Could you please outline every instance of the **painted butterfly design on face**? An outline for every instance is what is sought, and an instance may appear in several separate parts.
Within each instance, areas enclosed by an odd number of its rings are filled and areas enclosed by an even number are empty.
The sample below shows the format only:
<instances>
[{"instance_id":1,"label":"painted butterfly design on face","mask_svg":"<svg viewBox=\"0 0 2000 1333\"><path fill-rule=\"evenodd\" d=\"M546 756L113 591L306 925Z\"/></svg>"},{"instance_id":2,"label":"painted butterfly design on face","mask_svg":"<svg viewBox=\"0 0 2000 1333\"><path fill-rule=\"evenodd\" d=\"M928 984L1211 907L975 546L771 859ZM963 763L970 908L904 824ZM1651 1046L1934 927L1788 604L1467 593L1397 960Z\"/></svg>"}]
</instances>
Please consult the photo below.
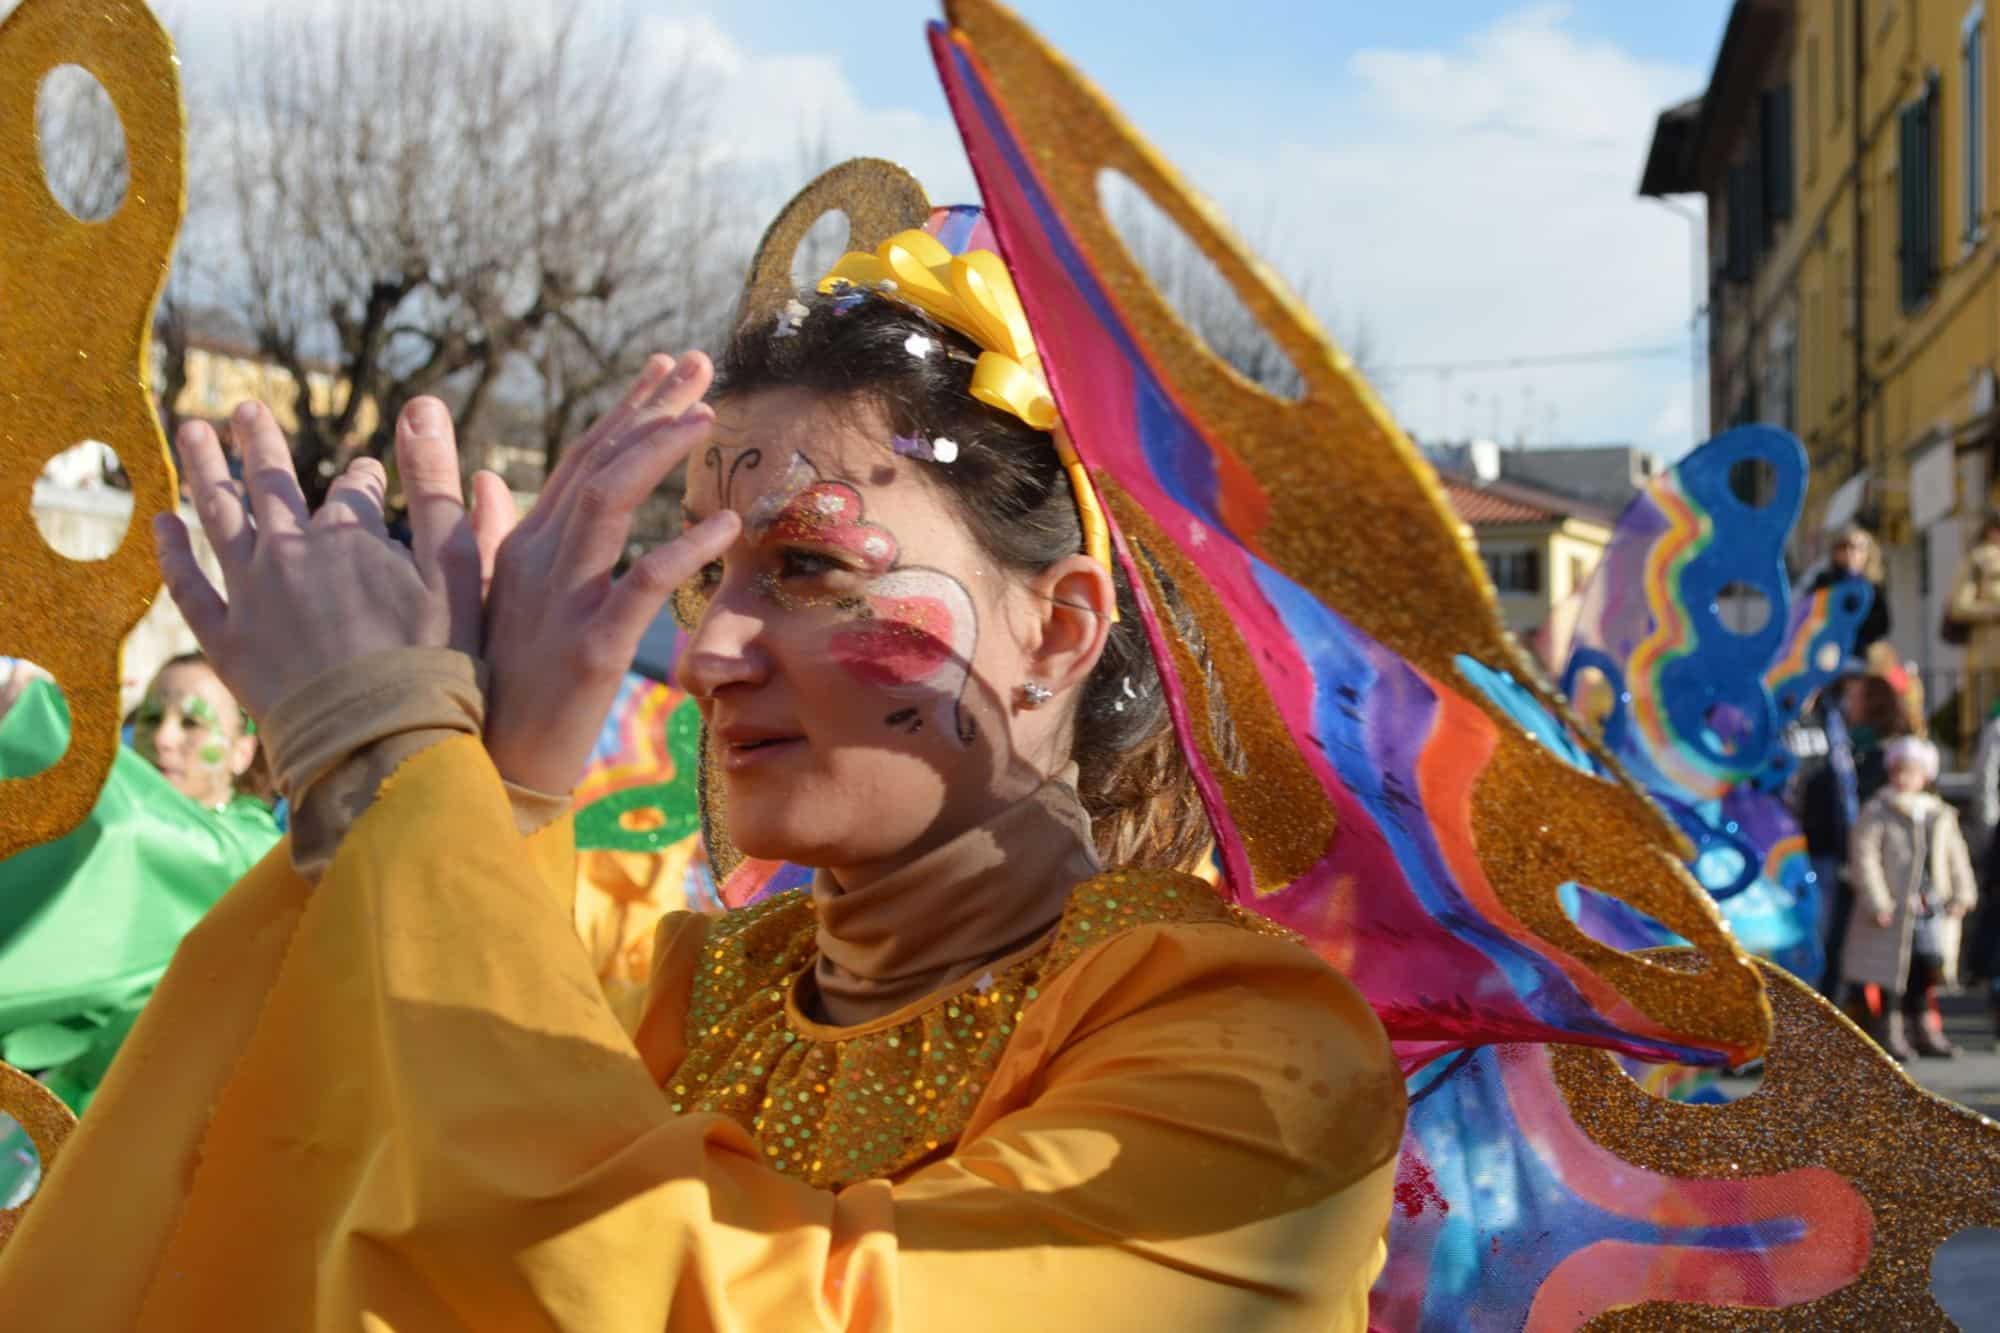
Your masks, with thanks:
<instances>
[{"instance_id":1,"label":"painted butterfly design on face","mask_svg":"<svg viewBox=\"0 0 2000 1333\"><path fill-rule=\"evenodd\" d=\"M911 736L928 726L969 746L978 730L963 701L978 636L978 613L968 589L954 576L932 567L901 564L902 544L891 530L869 519L861 492L847 482L822 479L808 459L795 453L783 482L753 505L749 525L762 542L805 545L835 552L870 579L858 598L842 599L853 622L834 630L827 641L830 658L860 682L907 702L884 717L886 724Z\"/></svg>"},{"instance_id":2,"label":"painted butterfly design on face","mask_svg":"<svg viewBox=\"0 0 2000 1333\"><path fill-rule=\"evenodd\" d=\"M866 580L858 592L801 593L777 570L756 580L761 596L783 610L829 609L839 615L826 640L827 657L860 684L890 696L896 705L883 719L886 725L913 737L928 729L970 746L979 728L963 701L978 640L978 611L969 590L956 577L933 567L902 564L902 543L891 529L870 519L862 492L846 481L825 479L810 459L795 451L780 478L745 509L745 536L757 545L825 553ZM691 583L675 594L675 612L684 629L695 630L706 610L708 590ZM754 470L762 463L743 453L726 463L719 453L713 460L721 494L731 494L737 469Z\"/></svg>"}]
</instances>

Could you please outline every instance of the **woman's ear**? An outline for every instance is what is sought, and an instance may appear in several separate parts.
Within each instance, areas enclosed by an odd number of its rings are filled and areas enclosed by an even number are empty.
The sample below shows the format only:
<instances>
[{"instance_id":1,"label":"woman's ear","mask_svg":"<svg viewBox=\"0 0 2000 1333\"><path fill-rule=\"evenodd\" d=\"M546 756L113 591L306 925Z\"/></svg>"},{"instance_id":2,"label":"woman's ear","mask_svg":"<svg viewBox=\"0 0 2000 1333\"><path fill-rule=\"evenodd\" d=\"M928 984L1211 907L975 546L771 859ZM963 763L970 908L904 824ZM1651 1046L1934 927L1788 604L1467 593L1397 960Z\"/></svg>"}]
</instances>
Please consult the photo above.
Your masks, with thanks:
<instances>
[{"instance_id":1,"label":"woman's ear","mask_svg":"<svg viewBox=\"0 0 2000 1333\"><path fill-rule=\"evenodd\" d=\"M1036 632L1028 643L1026 678L1058 694L1084 683L1102 655L1116 607L1116 591L1110 572L1085 554L1067 556L1039 572L1029 583L1036 616Z\"/></svg>"},{"instance_id":2,"label":"woman's ear","mask_svg":"<svg viewBox=\"0 0 2000 1333\"><path fill-rule=\"evenodd\" d=\"M254 762L258 751L258 739L254 733L247 733L231 742L229 756L229 767L233 778L241 778L250 768Z\"/></svg>"}]
</instances>

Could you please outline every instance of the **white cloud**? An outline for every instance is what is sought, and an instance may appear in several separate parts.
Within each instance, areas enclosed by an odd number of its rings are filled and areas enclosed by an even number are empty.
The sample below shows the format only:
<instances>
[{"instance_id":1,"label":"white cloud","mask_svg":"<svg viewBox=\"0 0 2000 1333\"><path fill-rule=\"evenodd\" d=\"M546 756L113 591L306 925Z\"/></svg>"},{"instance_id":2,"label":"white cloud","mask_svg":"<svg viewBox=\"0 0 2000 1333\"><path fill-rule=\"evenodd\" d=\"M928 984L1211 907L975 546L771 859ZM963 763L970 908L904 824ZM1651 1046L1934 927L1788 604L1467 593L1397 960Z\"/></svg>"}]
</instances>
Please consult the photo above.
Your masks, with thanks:
<instances>
[{"instance_id":1,"label":"white cloud","mask_svg":"<svg viewBox=\"0 0 2000 1333\"><path fill-rule=\"evenodd\" d=\"M806 170L858 155L884 156L910 169L939 203L974 197L972 178L955 130L946 119L909 109L864 106L848 76L836 60L821 54L749 52L706 13L647 17L642 24L643 60L670 69L684 61L692 64L714 95L711 129L718 158L775 173L787 191L803 184Z\"/></svg>"},{"instance_id":2,"label":"white cloud","mask_svg":"<svg viewBox=\"0 0 2000 1333\"><path fill-rule=\"evenodd\" d=\"M1365 50L1351 57L1347 90L1329 102L1323 124L1261 153L1202 152L1186 165L1236 212L1275 214L1279 267L1308 275L1323 305L1367 320L1382 363L1435 363L1686 343L1690 277L1688 223L1636 195L1637 181L1657 111L1702 84L1701 71L1647 62L1610 44L1578 37L1560 7L1520 11L1441 50ZM1384 377L1383 388L1407 424L1419 434L1487 432L1497 418L1509 438L1527 415L1530 441L1546 438L1551 407L1561 438L1622 438L1678 451L1688 440L1667 438L1646 409L1674 384L1685 398L1686 361L1662 360L1524 372Z\"/></svg>"}]
</instances>

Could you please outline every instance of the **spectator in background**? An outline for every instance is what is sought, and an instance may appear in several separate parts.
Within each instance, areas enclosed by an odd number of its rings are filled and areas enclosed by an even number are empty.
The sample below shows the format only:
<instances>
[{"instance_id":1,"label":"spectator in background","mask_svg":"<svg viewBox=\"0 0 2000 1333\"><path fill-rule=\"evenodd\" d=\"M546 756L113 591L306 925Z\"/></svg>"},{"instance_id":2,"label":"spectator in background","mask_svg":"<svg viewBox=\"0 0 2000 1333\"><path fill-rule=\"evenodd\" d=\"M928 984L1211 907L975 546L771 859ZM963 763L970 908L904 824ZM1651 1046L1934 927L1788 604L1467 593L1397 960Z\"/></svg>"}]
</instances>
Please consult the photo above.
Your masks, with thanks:
<instances>
[{"instance_id":1,"label":"spectator in background","mask_svg":"<svg viewBox=\"0 0 2000 1333\"><path fill-rule=\"evenodd\" d=\"M1801 825L1819 891L1819 931L1827 962L1818 983L1823 994L1835 999L1839 981L1839 947L1853 894L1845 879L1851 831L1858 818L1861 799L1851 729L1859 725L1863 715L1865 677L1858 668L1830 681L1818 691L1784 738L1796 762L1791 788L1791 803Z\"/></svg>"},{"instance_id":2,"label":"spectator in background","mask_svg":"<svg viewBox=\"0 0 2000 1333\"><path fill-rule=\"evenodd\" d=\"M2000 700L2000 511L1988 511L1982 522L1977 541L1962 562L1954 580L1946 621L1964 634L1964 677L1960 692L1960 736L1970 738Z\"/></svg>"},{"instance_id":3,"label":"spectator in background","mask_svg":"<svg viewBox=\"0 0 2000 1333\"><path fill-rule=\"evenodd\" d=\"M1996 709L1981 729L1973 763L1969 808L1974 859L1981 872L1982 908L1978 914L1966 962L1972 973L1984 979L1994 1024L1996 1049L2000 1049L2000 894L2000 835L2000 748L2000 709Z\"/></svg>"},{"instance_id":4,"label":"spectator in background","mask_svg":"<svg viewBox=\"0 0 2000 1333\"><path fill-rule=\"evenodd\" d=\"M1939 773L1937 748L1924 739L1903 735L1884 747L1888 784L1866 803L1854 828L1848 870L1855 894L1842 961L1850 1015L1895 1059L1908 1061L1915 1053L1947 1059L1957 1052L1945 1037L1936 999L1939 988L1955 984L1961 920L1979 900L1969 854L1953 808L1929 789Z\"/></svg>"},{"instance_id":5,"label":"spectator in background","mask_svg":"<svg viewBox=\"0 0 2000 1333\"><path fill-rule=\"evenodd\" d=\"M1874 594L1871 606L1858 631L1852 649L1858 655L1865 655L1871 646L1888 638L1891 626L1880 550L1872 535L1857 524L1848 524L1837 533L1831 551L1829 563L1812 580L1806 590L1816 592L1849 579L1859 579L1869 583Z\"/></svg>"}]
</instances>

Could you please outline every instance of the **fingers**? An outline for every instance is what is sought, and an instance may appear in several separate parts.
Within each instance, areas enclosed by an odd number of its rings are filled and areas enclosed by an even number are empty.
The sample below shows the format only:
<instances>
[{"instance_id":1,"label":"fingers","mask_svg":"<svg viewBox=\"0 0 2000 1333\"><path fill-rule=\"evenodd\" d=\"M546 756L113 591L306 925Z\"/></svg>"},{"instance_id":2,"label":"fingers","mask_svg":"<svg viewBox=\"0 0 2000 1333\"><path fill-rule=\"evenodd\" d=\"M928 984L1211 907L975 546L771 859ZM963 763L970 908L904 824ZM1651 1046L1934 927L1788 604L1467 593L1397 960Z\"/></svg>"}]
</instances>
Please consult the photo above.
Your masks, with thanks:
<instances>
[{"instance_id":1,"label":"fingers","mask_svg":"<svg viewBox=\"0 0 2000 1333\"><path fill-rule=\"evenodd\" d=\"M251 400L238 406L231 420L232 438L243 461L243 475L257 529L266 533L303 531L310 515L296 476L288 443L271 414L261 404Z\"/></svg>"},{"instance_id":2,"label":"fingers","mask_svg":"<svg viewBox=\"0 0 2000 1333\"><path fill-rule=\"evenodd\" d=\"M471 521L479 559L482 599L490 586L499 547L516 526L518 515L512 495L503 479L494 472L482 470L474 476Z\"/></svg>"},{"instance_id":3,"label":"fingers","mask_svg":"<svg viewBox=\"0 0 2000 1333\"><path fill-rule=\"evenodd\" d=\"M162 513L155 516L152 525L158 563L168 592L205 653L213 663L222 661L219 651L226 618L226 604L197 563L186 527L177 514Z\"/></svg>"},{"instance_id":4,"label":"fingers","mask_svg":"<svg viewBox=\"0 0 2000 1333\"><path fill-rule=\"evenodd\" d=\"M454 430L448 410L435 398L421 397L409 403L399 417L396 430L396 451L399 475L411 525L411 548L419 571L427 583L438 587L444 576L446 550L466 518Z\"/></svg>"},{"instance_id":5,"label":"fingers","mask_svg":"<svg viewBox=\"0 0 2000 1333\"><path fill-rule=\"evenodd\" d=\"M238 577L254 550L254 533L218 437L207 421L186 422L176 435L180 460L188 482L188 487L205 532L223 570L226 583Z\"/></svg>"},{"instance_id":6,"label":"fingers","mask_svg":"<svg viewBox=\"0 0 2000 1333\"><path fill-rule=\"evenodd\" d=\"M573 492L601 461L603 454L618 452L637 424L662 415L680 416L702 400L713 380L713 364L704 353L689 350L678 361L661 353L651 357L621 401L596 421L585 435L565 452L527 523L564 525Z\"/></svg>"},{"instance_id":7,"label":"fingers","mask_svg":"<svg viewBox=\"0 0 2000 1333\"><path fill-rule=\"evenodd\" d=\"M387 538L386 523L383 512L387 487L387 474L381 463L372 457L363 456L353 460L329 489L314 522L323 526L360 526L378 537Z\"/></svg>"},{"instance_id":8,"label":"fingers","mask_svg":"<svg viewBox=\"0 0 2000 1333\"><path fill-rule=\"evenodd\" d=\"M609 573L624 549L634 512L698 443L706 438L714 412L699 402L676 416L652 415L633 421L616 451L605 451L591 474L577 478L575 496L563 526L556 563L563 586L575 587Z\"/></svg>"},{"instance_id":9,"label":"fingers","mask_svg":"<svg viewBox=\"0 0 2000 1333\"><path fill-rule=\"evenodd\" d=\"M656 620L673 592L712 560L722 555L741 533L741 517L725 509L684 532L680 537L646 554L619 579L583 634L584 662L591 671L627 670L646 629Z\"/></svg>"}]
</instances>

